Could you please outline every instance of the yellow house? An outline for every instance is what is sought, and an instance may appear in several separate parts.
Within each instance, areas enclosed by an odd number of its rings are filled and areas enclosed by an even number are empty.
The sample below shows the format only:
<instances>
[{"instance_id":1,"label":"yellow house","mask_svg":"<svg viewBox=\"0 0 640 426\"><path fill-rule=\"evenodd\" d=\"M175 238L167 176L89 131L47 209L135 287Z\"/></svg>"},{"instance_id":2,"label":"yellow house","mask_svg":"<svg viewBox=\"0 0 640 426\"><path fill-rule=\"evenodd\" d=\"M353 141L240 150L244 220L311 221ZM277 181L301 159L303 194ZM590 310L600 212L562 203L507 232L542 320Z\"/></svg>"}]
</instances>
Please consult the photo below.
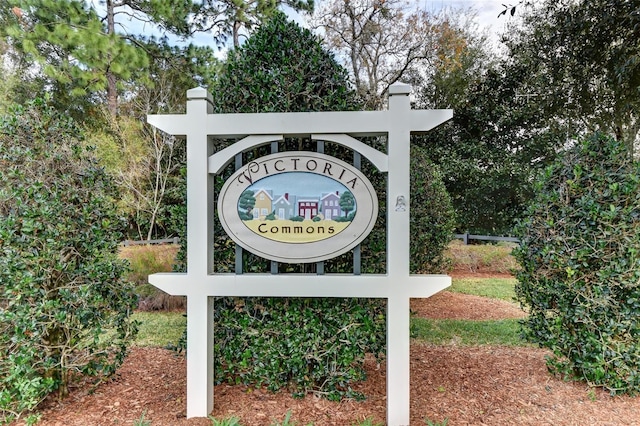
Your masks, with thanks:
<instances>
[{"instance_id":1,"label":"yellow house","mask_svg":"<svg viewBox=\"0 0 640 426\"><path fill-rule=\"evenodd\" d=\"M254 219L259 219L263 220L266 216L272 212L272 206L273 198L269 191L263 189L259 189L254 195L255 200L256 200L253 211L253 215Z\"/></svg>"}]
</instances>

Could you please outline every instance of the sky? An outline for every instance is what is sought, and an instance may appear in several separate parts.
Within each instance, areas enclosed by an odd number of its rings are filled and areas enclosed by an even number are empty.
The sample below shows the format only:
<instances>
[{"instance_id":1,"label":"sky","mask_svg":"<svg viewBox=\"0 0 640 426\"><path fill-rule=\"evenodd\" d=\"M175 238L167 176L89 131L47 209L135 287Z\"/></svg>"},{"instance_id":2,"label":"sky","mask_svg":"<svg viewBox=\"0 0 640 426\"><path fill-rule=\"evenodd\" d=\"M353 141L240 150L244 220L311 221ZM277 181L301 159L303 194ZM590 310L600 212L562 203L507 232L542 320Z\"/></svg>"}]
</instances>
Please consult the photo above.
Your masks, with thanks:
<instances>
[{"instance_id":1,"label":"sky","mask_svg":"<svg viewBox=\"0 0 640 426\"><path fill-rule=\"evenodd\" d=\"M275 197L287 193L293 196L321 196L326 193L337 192L342 193L348 189L338 181L318 174L297 172L293 180L290 173L282 173L263 178L247 188L256 191L260 189L272 190Z\"/></svg>"},{"instance_id":2,"label":"sky","mask_svg":"<svg viewBox=\"0 0 640 426\"><path fill-rule=\"evenodd\" d=\"M508 15L499 17L497 16L506 8L502 5L508 5L517 3L517 0L419 0L415 3L421 3L427 11L437 11L448 8L455 9L473 9L477 12L477 16L476 20L481 28L487 28L491 39L495 42L497 42L499 34L503 32L505 25L509 22L510 18Z\"/></svg>"},{"instance_id":3,"label":"sky","mask_svg":"<svg viewBox=\"0 0 640 426\"><path fill-rule=\"evenodd\" d=\"M486 28L492 41L497 42L499 33L503 31L505 24L509 21L509 17L503 16L498 19L498 14L505 9L503 4L508 4L515 3L517 0L408 0L410 4L414 4L416 8L427 10L425 11L436 13L444 9L474 9L477 13L476 21L481 29ZM208 34L201 34L189 41L198 45L212 45L212 37ZM302 25L305 25L303 18L301 18L294 12L288 12L292 18ZM316 5L320 4L324 0L316 0ZM221 52L220 56L224 56L224 52Z\"/></svg>"},{"instance_id":4,"label":"sky","mask_svg":"<svg viewBox=\"0 0 640 426\"><path fill-rule=\"evenodd\" d=\"M478 21L481 26L486 27L490 27L496 30L502 30L503 26L509 19L504 16L498 18L498 14L504 10L503 4L517 3L516 1L502 0L419 0L415 2L423 4L427 11L435 10L435 11L448 8L459 9L464 9L471 8L476 10L478 14Z\"/></svg>"},{"instance_id":5,"label":"sky","mask_svg":"<svg viewBox=\"0 0 640 426\"><path fill-rule=\"evenodd\" d=\"M505 24L509 21L509 18L504 16L498 18L498 14L504 10L503 4L509 5L517 3L517 0L407 0L409 4L413 4L417 8L424 10L428 12L437 13L443 10L472 9L476 11L477 15L476 21L481 28L487 28L492 40L498 41L498 34L502 32ZM316 4L320 4L325 0L316 0Z\"/></svg>"},{"instance_id":6,"label":"sky","mask_svg":"<svg viewBox=\"0 0 640 426\"><path fill-rule=\"evenodd\" d=\"M453 9L473 9L476 13L476 21L481 29L487 29L490 39L497 45L499 37L505 30L507 24L513 19L509 14L498 17L501 12L505 10L505 5L510 7L517 4L519 0L421 0L420 2L426 5L427 10L438 10L450 8Z\"/></svg>"},{"instance_id":7,"label":"sky","mask_svg":"<svg viewBox=\"0 0 640 426\"><path fill-rule=\"evenodd\" d=\"M416 8L422 9L432 13L437 13L442 10L459 9L471 9L475 10L477 14L476 21L481 29L487 29L491 40L496 44L498 39L498 34L502 32L506 23L509 22L510 17L504 16L498 18L498 14L505 9L503 4L507 5L518 2L515 0L406 0L411 4L415 5ZM213 40L211 34L198 34L194 38L187 41L186 44L191 43L198 45L208 45L213 47ZM154 31L147 26L143 28L139 22L133 21L123 23L131 32L136 32L136 27L140 27L139 31L143 32L149 35ZM304 26L304 19L300 17L294 12L288 12L292 18ZM102 7L97 0L86 0L99 9ZM219 57L224 57L224 50L219 52ZM325 0L316 0L316 5L320 4ZM160 35L159 31L156 35Z\"/></svg>"}]
</instances>

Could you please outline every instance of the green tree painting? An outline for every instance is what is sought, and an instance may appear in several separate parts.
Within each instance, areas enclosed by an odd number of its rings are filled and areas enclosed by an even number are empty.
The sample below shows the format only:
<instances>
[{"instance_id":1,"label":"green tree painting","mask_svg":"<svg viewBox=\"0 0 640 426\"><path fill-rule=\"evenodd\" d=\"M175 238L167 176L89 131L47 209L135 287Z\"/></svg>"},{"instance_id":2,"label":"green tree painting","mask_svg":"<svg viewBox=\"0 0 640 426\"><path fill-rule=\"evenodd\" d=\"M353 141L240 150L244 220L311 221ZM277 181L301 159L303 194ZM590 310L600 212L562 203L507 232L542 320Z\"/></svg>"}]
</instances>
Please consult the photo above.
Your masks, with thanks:
<instances>
[{"instance_id":1,"label":"green tree painting","mask_svg":"<svg viewBox=\"0 0 640 426\"><path fill-rule=\"evenodd\" d=\"M356 207L355 203L355 199L352 193L348 191L345 191L340 195L339 204L341 208L345 213L345 217L349 218L349 213L353 211Z\"/></svg>"},{"instance_id":2,"label":"green tree painting","mask_svg":"<svg viewBox=\"0 0 640 426\"><path fill-rule=\"evenodd\" d=\"M239 215L242 220L249 220L253 219L252 211L255 205L256 201L254 195L254 191L250 190L245 190L241 195L238 202Z\"/></svg>"}]
</instances>

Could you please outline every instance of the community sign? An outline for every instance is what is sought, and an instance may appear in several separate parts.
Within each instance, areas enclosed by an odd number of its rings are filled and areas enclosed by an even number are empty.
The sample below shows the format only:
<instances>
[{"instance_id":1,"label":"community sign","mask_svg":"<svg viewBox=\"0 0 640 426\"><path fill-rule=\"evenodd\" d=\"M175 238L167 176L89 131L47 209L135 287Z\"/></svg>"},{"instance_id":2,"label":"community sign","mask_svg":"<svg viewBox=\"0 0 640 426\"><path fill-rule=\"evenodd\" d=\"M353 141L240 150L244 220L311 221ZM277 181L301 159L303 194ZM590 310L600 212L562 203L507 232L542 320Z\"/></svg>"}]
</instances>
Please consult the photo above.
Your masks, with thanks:
<instances>
[{"instance_id":1,"label":"community sign","mask_svg":"<svg viewBox=\"0 0 640 426\"><path fill-rule=\"evenodd\" d=\"M356 168L336 158L321 153L296 151L279 153L262 157L245 165L227 180L221 191L218 202L218 212L221 223L228 235L243 248L262 257L276 261L292 263L302 263L315 262L332 258L350 250L364 240L374 226L378 213L378 203L377 196L369 180Z\"/></svg>"}]
</instances>

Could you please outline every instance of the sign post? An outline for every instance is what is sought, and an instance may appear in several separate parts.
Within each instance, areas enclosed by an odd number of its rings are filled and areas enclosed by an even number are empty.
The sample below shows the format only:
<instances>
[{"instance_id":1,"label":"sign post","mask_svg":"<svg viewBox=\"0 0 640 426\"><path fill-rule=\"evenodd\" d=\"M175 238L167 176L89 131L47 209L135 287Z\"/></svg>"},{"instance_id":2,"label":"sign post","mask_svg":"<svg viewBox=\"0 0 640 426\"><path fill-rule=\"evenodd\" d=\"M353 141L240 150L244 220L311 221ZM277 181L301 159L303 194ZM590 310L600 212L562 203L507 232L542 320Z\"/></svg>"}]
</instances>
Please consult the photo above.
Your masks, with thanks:
<instances>
[{"instance_id":1,"label":"sign post","mask_svg":"<svg viewBox=\"0 0 640 426\"><path fill-rule=\"evenodd\" d=\"M187 417L207 417L213 408L213 298L217 296L387 298L387 424L391 426L409 425L410 409L410 297L427 298L451 285L451 278L445 275L411 275L409 271L410 159L410 134L428 131L452 118L452 110L411 110L409 97L410 85L394 84L389 89L389 109L384 111L276 113L252 114L211 114L210 94L202 87L187 91L187 113L180 115L148 115L148 122L169 134L187 138L187 273L159 273L148 276L150 283L170 294L187 296ZM213 177L244 151L295 135L306 135L313 139L341 144L364 156L381 171L388 173L387 208L387 273L378 275L306 275L301 282L299 274L214 274L213 224L214 198ZM388 153L384 154L358 141L355 137L373 135L388 136ZM362 212L356 212L354 220L342 233L355 229L365 234L370 230L369 223L362 222ZM240 139L236 143L215 153L210 137ZM302 263L327 258L325 243L318 244L320 255L313 251ZM269 167L285 172L283 157L271 157ZM283 255L275 248L276 254L270 253L272 242L264 246L264 257ZM324 166L324 172L335 179L338 166ZM250 246L252 237L246 242L230 235L236 242ZM356 187L353 180L344 180L345 185ZM224 230L234 233L233 223ZM222 215L222 221L232 213ZM268 230L263 226L257 233ZM282 228L273 227L276 233Z\"/></svg>"}]
</instances>

